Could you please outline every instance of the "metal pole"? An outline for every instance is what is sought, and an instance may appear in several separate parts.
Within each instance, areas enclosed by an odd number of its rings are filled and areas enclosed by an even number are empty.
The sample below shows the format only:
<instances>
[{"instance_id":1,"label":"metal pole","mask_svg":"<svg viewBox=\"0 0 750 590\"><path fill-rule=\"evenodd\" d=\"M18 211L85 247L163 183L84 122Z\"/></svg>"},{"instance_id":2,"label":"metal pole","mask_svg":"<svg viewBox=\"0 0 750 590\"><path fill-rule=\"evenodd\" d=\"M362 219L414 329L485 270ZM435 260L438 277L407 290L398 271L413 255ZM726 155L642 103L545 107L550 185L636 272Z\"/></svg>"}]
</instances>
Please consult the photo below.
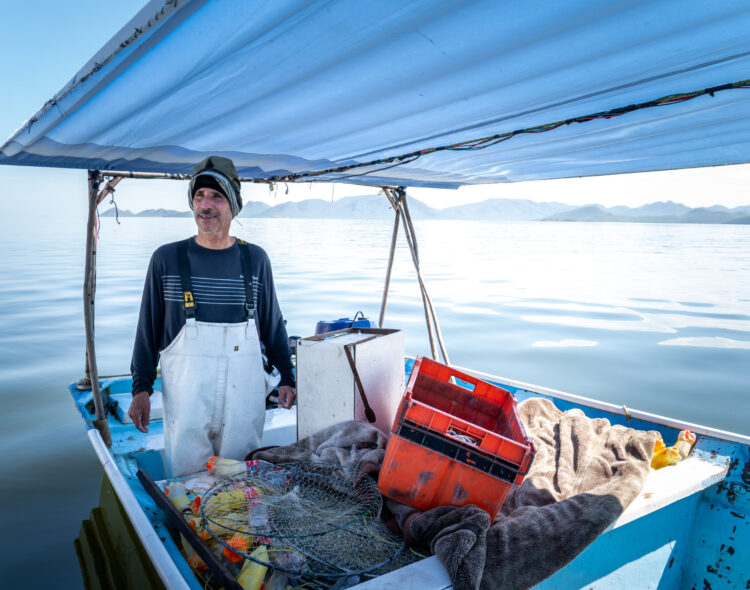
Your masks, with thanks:
<instances>
[{"instance_id":1,"label":"metal pole","mask_svg":"<svg viewBox=\"0 0 750 590\"><path fill-rule=\"evenodd\" d=\"M400 221L401 211L392 195L387 187L383 187L384 192L394 208L395 216L394 224L391 243L390 252L382 299L378 327L383 328L390 281L394 259Z\"/></svg>"},{"instance_id":2,"label":"metal pole","mask_svg":"<svg viewBox=\"0 0 750 590\"><path fill-rule=\"evenodd\" d=\"M88 175L89 205L87 228L86 251L83 294L84 300L84 314L87 358L96 415L96 419L92 422L99 431L105 444L111 446L111 437L107 420L99 381L94 342L94 301L96 257L96 231L95 222L98 197L98 189L101 176L99 171L89 170Z\"/></svg>"},{"instance_id":3,"label":"metal pole","mask_svg":"<svg viewBox=\"0 0 750 590\"><path fill-rule=\"evenodd\" d=\"M397 189L398 204L404 218L404 222L403 227L408 246L411 254L419 285L423 303L426 325L431 351L431 356L434 360L438 360L438 354L430 313L430 303L421 273L416 242L416 238L406 205L406 193L401 189Z\"/></svg>"},{"instance_id":4,"label":"metal pole","mask_svg":"<svg viewBox=\"0 0 750 590\"><path fill-rule=\"evenodd\" d=\"M444 345L443 339L436 313L420 270L418 259L417 242L416 235L408 208L408 204L406 198L406 193L404 193L401 202L404 214L405 229L407 226L412 237L411 242L414 248L414 255L415 265L419 282L423 295L423 300L426 306L428 306L440 350L444 363L450 365L450 361ZM434 351L434 342L431 342ZM438 359L435 353L433 358Z\"/></svg>"},{"instance_id":5,"label":"metal pole","mask_svg":"<svg viewBox=\"0 0 750 590\"><path fill-rule=\"evenodd\" d=\"M160 173L128 171L121 171L107 170L105 171L97 171L102 176L107 176L115 178L119 177L122 178L149 179L165 179L184 180L192 178L190 174Z\"/></svg>"}]
</instances>

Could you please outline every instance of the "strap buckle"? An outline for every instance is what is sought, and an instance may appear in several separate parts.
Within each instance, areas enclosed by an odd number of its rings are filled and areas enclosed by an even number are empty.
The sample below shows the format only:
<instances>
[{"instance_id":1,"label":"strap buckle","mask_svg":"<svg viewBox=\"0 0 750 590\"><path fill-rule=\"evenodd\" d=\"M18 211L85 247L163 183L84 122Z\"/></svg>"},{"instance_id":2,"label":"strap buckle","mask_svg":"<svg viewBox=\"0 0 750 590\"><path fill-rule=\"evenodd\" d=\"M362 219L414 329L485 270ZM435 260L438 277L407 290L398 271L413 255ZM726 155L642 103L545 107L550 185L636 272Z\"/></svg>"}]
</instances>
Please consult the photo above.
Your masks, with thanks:
<instances>
[{"instance_id":1,"label":"strap buckle","mask_svg":"<svg viewBox=\"0 0 750 590\"><path fill-rule=\"evenodd\" d=\"M191 291L184 291L183 296L184 300L182 304L188 319L195 317L195 306L196 306L193 295Z\"/></svg>"}]
</instances>

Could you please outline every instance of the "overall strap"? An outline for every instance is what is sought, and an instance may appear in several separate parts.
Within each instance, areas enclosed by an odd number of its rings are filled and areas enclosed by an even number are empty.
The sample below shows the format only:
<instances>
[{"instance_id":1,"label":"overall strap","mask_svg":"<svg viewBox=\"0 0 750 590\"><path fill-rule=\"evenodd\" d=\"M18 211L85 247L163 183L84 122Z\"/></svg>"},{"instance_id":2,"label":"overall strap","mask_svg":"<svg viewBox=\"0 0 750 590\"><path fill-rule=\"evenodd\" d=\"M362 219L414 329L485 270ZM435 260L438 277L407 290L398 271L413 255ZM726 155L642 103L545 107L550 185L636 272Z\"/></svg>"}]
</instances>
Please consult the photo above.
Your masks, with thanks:
<instances>
[{"instance_id":1,"label":"overall strap","mask_svg":"<svg viewBox=\"0 0 750 590\"><path fill-rule=\"evenodd\" d=\"M183 295L183 308L188 319L195 319L196 306L192 291L192 287L190 267L187 253L188 243L188 239L178 243L177 252L181 284Z\"/></svg>"},{"instance_id":2,"label":"overall strap","mask_svg":"<svg viewBox=\"0 0 750 590\"><path fill-rule=\"evenodd\" d=\"M252 275L251 268L251 254L248 242L238 238L237 239L239 246L246 302L245 307L247 314L248 327L245 329L249 331L249 320L254 320L255 330L261 350L264 371L271 375L274 369L270 364L264 352L263 344L261 340L259 323L255 317L255 307L254 286L255 282Z\"/></svg>"},{"instance_id":3,"label":"overall strap","mask_svg":"<svg viewBox=\"0 0 750 590\"><path fill-rule=\"evenodd\" d=\"M253 284L251 269L251 258L249 244L245 241L237 238L239 245L245 295L245 307L247 315L245 319L255 319L255 302Z\"/></svg>"}]
</instances>

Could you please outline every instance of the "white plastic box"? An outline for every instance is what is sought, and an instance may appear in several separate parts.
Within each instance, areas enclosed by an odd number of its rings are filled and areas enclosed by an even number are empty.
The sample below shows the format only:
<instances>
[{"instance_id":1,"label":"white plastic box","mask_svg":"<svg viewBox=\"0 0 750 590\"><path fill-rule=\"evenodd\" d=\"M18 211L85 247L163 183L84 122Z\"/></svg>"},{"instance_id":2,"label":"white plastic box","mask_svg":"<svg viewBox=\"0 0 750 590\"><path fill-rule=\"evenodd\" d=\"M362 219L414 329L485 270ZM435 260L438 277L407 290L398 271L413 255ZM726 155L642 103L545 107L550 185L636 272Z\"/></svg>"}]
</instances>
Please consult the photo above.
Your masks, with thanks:
<instances>
[{"instance_id":1,"label":"white plastic box","mask_svg":"<svg viewBox=\"0 0 750 590\"><path fill-rule=\"evenodd\" d=\"M297 343L296 359L297 375L297 428L298 440L339 422L355 419L367 422L364 406L344 348L348 345L369 404L376 416L374 425L388 435L403 393L404 385L404 334L398 330L363 328L351 328L300 339Z\"/></svg>"}]
</instances>

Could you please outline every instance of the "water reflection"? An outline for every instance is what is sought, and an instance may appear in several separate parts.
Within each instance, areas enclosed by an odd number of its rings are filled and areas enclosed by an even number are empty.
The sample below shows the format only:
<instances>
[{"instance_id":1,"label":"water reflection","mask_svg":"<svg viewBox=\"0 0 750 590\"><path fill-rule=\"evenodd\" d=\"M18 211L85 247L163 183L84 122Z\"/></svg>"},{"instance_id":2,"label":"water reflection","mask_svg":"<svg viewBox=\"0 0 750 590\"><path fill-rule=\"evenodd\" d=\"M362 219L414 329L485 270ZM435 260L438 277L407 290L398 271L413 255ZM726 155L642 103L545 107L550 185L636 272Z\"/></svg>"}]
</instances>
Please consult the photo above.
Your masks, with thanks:
<instances>
[{"instance_id":1,"label":"water reflection","mask_svg":"<svg viewBox=\"0 0 750 590\"><path fill-rule=\"evenodd\" d=\"M594 341L570 339L564 339L559 341L537 341L532 344L533 347L542 348L571 348L584 347L597 346L598 342Z\"/></svg>"},{"instance_id":2,"label":"water reflection","mask_svg":"<svg viewBox=\"0 0 750 590\"><path fill-rule=\"evenodd\" d=\"M712 348L729 349L745 349L750 350L750 341L733 339L715 336L716 337L692 337L676 338L659 342L658 345L669 346L686 346Z\"/></svg>"},{"instance_id":3,"label":"water reflection","mask_svg":"<svg viewBox=\"0 0 750 590\"><path fill-rule=\"evenodd\" d=\"M641 313L634 310L617 309L613 311L611 318L595 316L606 315L600 313L583 315L556 315L552 313L541 315L523 315L522 319L527 322L556 324L574 327L582 327L599 330L631 331L665 333L674 333L682 329L699 328L705 328L713 330L730 330L740 332L750 332L750 319L738 319L729 314L721 315L715 314L706 316L693 314L689 315L668 313Z\"/></svg>"}]
</instances>

